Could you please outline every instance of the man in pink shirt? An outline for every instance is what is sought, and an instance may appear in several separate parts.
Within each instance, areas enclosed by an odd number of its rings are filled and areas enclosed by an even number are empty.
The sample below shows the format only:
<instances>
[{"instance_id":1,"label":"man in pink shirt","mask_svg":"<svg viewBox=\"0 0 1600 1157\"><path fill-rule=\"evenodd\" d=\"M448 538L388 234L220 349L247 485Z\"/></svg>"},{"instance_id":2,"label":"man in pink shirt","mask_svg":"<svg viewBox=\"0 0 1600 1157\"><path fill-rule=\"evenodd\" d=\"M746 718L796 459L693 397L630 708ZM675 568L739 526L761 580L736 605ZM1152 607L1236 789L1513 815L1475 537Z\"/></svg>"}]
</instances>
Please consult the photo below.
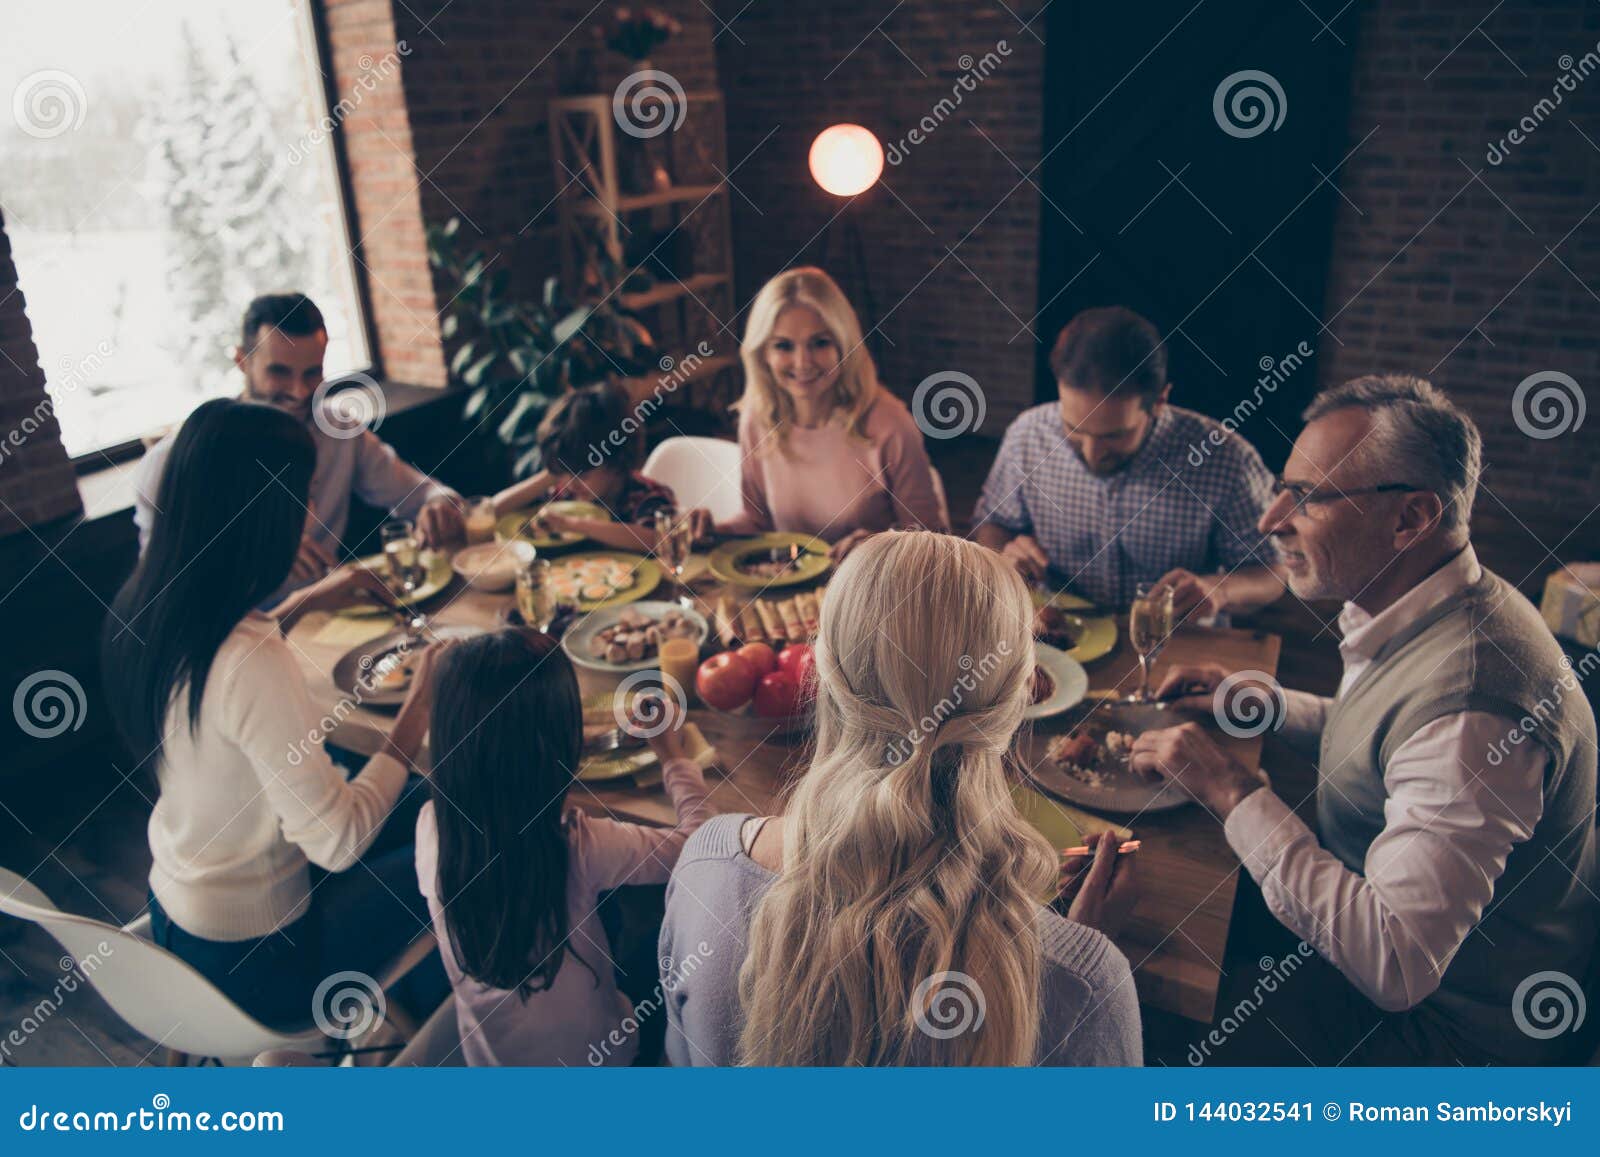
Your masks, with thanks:
<instances>
[{"instance_id":1,"label":"man in pink shirt","mask_svg":"<svg viewBox=\"0 0 1600 1157\"><path fill-rule=\"evenodd\" d=\"M1144 734L1134 744L1133 766L1176 778L1217 818L1274 917L1303 941L1291 985L1236 989L1219 1001L1219 1015L1244 1030L1228 1041L1214 1028L1189 1063L1224 1057L1233 1063L1549 1064L1570 1062L1582 1041L1570 1031L1551 1031L1544 1002L1559 992L1576 1010L1595 947L1595 719L1577 679L1535 609L1513 587L1479 565L1469 540L1468 520L1481 466L1481 439L1471 420L1424 380L1397 376L1360 378L1317 397L1260 526L1275 539L1295 595L1308 599L1341 598L1343 679L1333 699L1267 686L1246 687L1288 739L1319 759L1315 832L1270 787L1235 762L1196 723ZM1213 668L1169 671L1165 688L1199 679L1217 692L1184 704L1212 710L1223 729L1266 730L1234 712L1240 687ZM1559 1030L1578 1029L1575 1014Z\"/></svg>"}]
</instances>

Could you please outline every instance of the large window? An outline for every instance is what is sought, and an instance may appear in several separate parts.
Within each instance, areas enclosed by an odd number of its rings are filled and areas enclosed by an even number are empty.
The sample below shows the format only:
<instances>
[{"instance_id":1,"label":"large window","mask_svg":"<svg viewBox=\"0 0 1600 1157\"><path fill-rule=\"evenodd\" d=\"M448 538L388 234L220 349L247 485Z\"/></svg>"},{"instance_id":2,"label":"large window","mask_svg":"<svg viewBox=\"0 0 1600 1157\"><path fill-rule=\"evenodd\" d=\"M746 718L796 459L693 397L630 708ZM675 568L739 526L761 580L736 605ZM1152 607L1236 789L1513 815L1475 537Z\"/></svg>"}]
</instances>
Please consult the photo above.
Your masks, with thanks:
<instances>
[{"instance_id":1,"label":"large window","mask_svg":"<svg viewBox=\"0 0 1600 1157\"><path fill-rule=\"evenodd\" d=\"M329 325L328 375L368 367L370 360L346 235L308 0L163 0L155 5L114 0L56 0L52 3L5 5L0 21L0 199L32 330L68 452L77 457L147 436L181 419L200 400L242 388L231 358L244 305L257 293L298 287L316 299Z\"/></svg>"}]
</instances>

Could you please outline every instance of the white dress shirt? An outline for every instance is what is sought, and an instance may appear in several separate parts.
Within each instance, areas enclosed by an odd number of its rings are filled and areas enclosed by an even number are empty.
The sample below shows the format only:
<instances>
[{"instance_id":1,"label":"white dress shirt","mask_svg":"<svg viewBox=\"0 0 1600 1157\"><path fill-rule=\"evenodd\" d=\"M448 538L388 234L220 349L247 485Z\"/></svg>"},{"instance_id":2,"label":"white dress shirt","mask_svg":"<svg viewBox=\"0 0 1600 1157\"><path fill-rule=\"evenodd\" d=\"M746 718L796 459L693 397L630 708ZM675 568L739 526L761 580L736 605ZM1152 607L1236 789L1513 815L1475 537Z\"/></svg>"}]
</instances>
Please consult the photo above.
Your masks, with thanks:
<instances>
[{"instance_id":1,"label":"white dress shirt","mask_svg":"<svg viewBox=\"0 0 1600 1157\"><path fill-rule=\"evenodd\" d=\"M1418 730L1396 750L1385 768L1384 828L1368 847L1362 873L1352 871L1319 844L1315 833L1269 788L1254 791L1231 812L1224 826L1227 839L1260 887L1268 907L1281 922L1312 945L1380 1008L1395 1011L1411 1008L1433 993L1458 949L1481 918L1514 845L1529 838L1541 816L1548 755L1538 743L1510 747L1496 765L1489 765L1488 752L1505 740L1511 721L1491 713L1471 711L1442 716ZM1344 671L1338 694L1344 696L1370 667L1376 653L1406 625L1457 595L1482 575L1471 546L1374 617L1350 602L1339 617ZM1302 746L1319 738L1330 700L1289 690L1284 735Z\"/></svg>"}]
</instances>

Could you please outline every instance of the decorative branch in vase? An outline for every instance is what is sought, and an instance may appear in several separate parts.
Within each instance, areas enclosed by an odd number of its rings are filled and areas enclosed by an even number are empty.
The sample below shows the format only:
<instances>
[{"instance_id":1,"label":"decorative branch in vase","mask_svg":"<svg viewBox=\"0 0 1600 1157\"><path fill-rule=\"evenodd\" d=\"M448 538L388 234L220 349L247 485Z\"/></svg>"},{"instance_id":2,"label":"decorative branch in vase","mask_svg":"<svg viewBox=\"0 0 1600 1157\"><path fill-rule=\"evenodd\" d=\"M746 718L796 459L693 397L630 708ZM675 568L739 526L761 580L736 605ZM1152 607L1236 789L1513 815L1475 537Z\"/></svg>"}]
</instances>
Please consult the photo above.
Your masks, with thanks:
<instances>
[{"instance_id":1,"label":"decorative branch in vase","mask_svg":"<svg viewBox=\"0 0 1600 1157\"><path fill-rule=\"evenodd\" d=\"M653 138L681 120L682 112L674 107L683 100L683 90L674 77L654 70L650 57L654 50L682 31L680 23L656 7L636 10L624 6L616 9L609 20L592 28L595 38L630 62L630 73L617 88L616 100L628 97L628 108L653 109L647 118L640 116L641 124L619 113L619 125L631 140L623 149L621 180L629 193L665 192L673 186L670 168L656 153Z\"/></svg>"}]
</instances>

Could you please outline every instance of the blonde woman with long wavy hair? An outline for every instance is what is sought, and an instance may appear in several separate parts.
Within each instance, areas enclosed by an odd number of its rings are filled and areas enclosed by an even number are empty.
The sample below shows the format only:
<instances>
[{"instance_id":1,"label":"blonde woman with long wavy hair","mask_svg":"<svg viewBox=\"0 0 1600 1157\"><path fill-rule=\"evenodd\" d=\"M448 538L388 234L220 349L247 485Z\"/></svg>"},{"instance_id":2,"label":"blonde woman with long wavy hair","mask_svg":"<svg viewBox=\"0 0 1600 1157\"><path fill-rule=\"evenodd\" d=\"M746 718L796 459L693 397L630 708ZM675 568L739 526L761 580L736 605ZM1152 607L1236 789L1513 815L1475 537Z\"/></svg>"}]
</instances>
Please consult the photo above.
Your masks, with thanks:
<instances>
[{"instance_id":1,"label":"blonde woman with long wavy hair","mask_svg":"<svg viewBox=\"0 0 1600 1157\"><path fill-rule=\"evenodd\" d=\"M921 432L905 404L880 384L855 311L835 282L821 269L802 266L777 275L763 287L751 304L741 350L746 385L738 407L743 513L718 528L729 533L792 531L816 535L832 543L836 561L868 535L891 528L948 529L948 515L936 486Z\"/></svg>"},{"instance_id":2,"label":"blonde woman with long wavy hair","mask_svg":"<svg viewBox=\"0 0 1600 1157\"><path fill-rule=\"evenodd\" d=\"M1058 884L1057 855L1014 806L1004 758L1028 700L1033 670L1032 606L1023 582L1005 560L970 541L924 532L876 534L852 552L829 589L816 648L818 686L816 752L782 817L718 816L689 840L671 880L660 946L669 1020L667 1052L674 1064L897 1065L1141 1064L1140 1016L1128 963L1108 938L1131 904L1132 881L1111 837L1096 842L1095 864L1075 878L1069 919L1043 906Z\"/></svg>"}]
</instances>

